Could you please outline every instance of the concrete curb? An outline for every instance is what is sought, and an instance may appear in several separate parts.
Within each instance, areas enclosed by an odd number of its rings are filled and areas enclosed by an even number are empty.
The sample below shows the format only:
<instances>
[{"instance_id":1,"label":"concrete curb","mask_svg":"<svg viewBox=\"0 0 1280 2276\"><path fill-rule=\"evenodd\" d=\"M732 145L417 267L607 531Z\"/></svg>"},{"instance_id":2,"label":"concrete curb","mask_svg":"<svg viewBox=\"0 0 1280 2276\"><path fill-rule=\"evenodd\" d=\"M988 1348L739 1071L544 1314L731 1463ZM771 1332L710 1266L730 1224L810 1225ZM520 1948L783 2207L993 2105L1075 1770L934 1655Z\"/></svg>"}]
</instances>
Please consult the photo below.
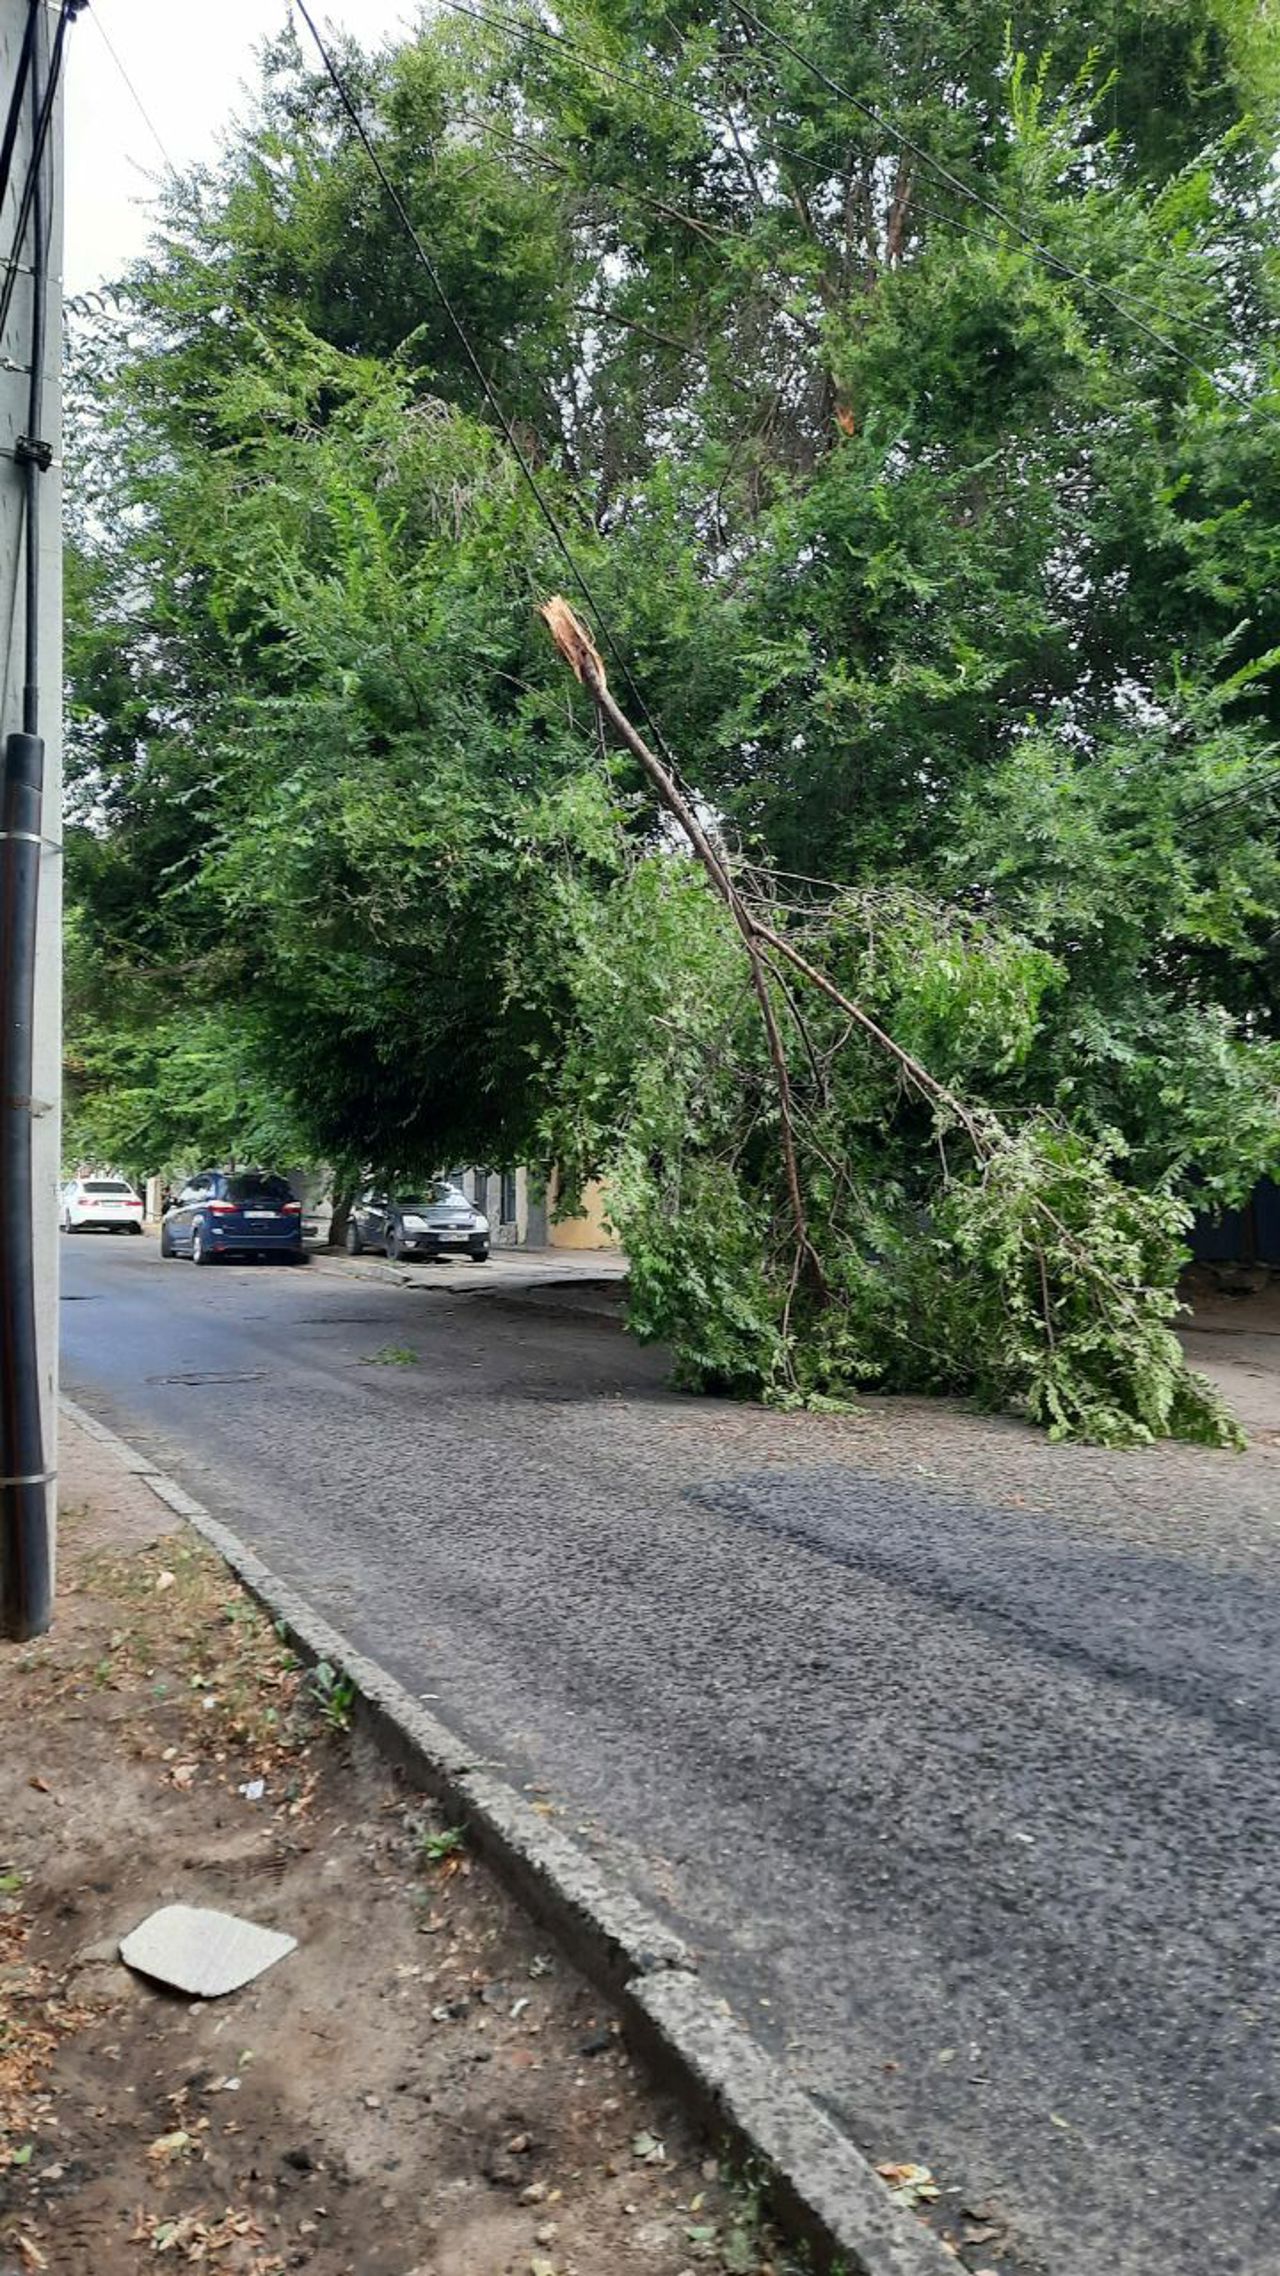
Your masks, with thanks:
<instances>
[{"instance_id":1,"label":"concrete curb","mask_svg":"<svg viewBox=\"0 0 1280 2276\"><path fill-rule=\"evenodd\" d=\"M103 1446L209 1543L308 1661L325 1660L355 1686L358 1714L384 1753L469 1826L473 1840L514 1894L552 1929L578 1966L621 2004L631 2037L666 2084L764 2179L779 2216L832 2276L956 2276L957 2262L911 2213L896 2206L875 2171L833 2123L699 1981L690 1949L503 1782L472 1762L462 1741L374 1662L358 1652L224 1524L147 1458L64 1394L60 1405L69 1421Z\"/></svg>"},{"instance_id":2,"label":"concrete curb","mask_svg":"<svg viewBox=\"0 0 1280 2276\"><path fill-rule=\"evenodd\" d=\"M305 1253L311 1270L325 1276L343 1279L375 1281L385 1285L403 1286L423 1285L421 1274L415 1274L384 1259L347 1259L321 1249L307 1249Z\"/></svg>"}]
</instances>

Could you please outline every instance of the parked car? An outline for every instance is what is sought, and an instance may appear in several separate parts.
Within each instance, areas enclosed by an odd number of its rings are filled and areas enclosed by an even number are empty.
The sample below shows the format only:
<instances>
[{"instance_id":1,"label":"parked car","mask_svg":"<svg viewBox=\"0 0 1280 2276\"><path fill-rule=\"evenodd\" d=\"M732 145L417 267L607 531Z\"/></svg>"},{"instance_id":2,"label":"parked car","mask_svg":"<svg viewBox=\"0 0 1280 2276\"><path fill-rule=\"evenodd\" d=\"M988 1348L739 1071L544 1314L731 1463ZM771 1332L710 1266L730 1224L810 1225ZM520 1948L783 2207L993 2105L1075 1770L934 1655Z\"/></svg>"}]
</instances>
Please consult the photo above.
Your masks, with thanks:
<instances>
[{"instance_id":1,"label":"parked car","mask_svg":"<svg viewBox=\"0 0 1280 2276\"><path fill-rule=\"evenodd\" d=\"M371 1192L361 1197L353 1207L346 1231L346 1251L355 1257L367 1249L381 1249L392 1260L466 1253L475 1262L487 1261L490 1251L489 1219L470 1203L461 1188L447 1180L436 1180L422 1194L393 1197Z\"/></svg>"},{"instance_id":2,"label":"parked car","mask_svg":"<svg viewBox=\"0 0 1280 2276\"><path fill-rule=\"evenodd\" d=\"M303 1259L302 1207L283 1176L258 1170L231 1172L205 1171L189 1179L162 1220L159 1251L164 1258L187 1256L197 1265L210 1265L224 1256L280 1256L295 1262Z\"/></svg>"},{"instance_id":3,"label":"parked car","mask_svg":"<svg viewBox=\"0 0 1280 2276\"><path fill-rule=\"evenodd\" d=\"M91 1229L139 1234L143 1231L144 1202L127 1180L109 1176L72 1178L61 1189L61 1227L67 1233Z\"/></svg>"}]
</instances>

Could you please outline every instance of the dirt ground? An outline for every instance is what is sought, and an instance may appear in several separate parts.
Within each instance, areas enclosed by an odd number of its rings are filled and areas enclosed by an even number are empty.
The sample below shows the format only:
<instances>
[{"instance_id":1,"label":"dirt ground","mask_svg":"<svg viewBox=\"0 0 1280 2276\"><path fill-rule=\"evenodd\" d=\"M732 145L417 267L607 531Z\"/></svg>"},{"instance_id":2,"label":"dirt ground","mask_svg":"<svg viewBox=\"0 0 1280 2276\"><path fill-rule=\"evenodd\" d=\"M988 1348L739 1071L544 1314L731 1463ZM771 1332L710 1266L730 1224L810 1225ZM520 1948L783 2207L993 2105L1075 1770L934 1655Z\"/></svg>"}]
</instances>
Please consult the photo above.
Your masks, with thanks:
<instances>
[{"instance_id":1,"label":"dirt ground","mask_svg":"<svg viewBox=\"0 0 1280 2276\"><path fill-rule=\"evenodd\" d=\"M60 1605L54 1634L29 1647L0 1647L0 1717L8 1737L0 1783L0 2276L123 2276L195 2265L219 2276L617 2276L681 2276L704 2269L783 2276L784 2262L743 2188L732 2188L674 2110L634 2071L607 2007L513 1906L464 1844L347 1729L347 1702L303 1672L217 1560L105 1451L68 1426L64 1446ZM299 1948L238 1994L207 2004L164 1992L120 1963L117 1942L157 1906L174 1901L211 1905L294 1935Z\"/></svg>"}]
</instances>

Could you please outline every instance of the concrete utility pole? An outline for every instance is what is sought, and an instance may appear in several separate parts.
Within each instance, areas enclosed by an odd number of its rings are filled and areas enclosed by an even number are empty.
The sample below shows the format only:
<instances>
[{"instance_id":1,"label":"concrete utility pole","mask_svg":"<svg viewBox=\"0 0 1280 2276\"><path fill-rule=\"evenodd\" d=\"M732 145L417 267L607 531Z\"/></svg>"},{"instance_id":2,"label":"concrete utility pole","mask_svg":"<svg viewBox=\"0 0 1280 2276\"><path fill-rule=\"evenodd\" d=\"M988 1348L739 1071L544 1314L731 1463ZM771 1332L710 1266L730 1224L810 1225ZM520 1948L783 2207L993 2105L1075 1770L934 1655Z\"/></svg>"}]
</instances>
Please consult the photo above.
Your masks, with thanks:
<instances>
[{"instance_id":1,"label":"concrete utility pole","mask_svg":"<svg viewBox=\"0 0 1280 2276\"><path fill-rule=\"evenodd\" d=\"M57 1385L58 1206L61 1072L61 602L62 66L68 27L85 0L0 0L0 502L0 749L3 753L3 795L0 813L0 1634L19 1639L42 1632L51 1617L54 1553Z\"/></svg>"}]
</instances>

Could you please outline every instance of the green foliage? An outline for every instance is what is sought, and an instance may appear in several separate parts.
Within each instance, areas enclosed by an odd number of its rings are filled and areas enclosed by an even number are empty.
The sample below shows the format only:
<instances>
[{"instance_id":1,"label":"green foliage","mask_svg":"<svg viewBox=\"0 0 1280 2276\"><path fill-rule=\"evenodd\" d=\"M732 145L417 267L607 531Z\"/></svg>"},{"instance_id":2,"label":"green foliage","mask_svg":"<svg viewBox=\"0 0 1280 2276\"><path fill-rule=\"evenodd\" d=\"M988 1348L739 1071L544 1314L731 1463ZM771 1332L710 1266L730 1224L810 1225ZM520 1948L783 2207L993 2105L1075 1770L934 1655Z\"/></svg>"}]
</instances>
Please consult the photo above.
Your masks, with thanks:
<instances>
[{"instance_id":1,"label":"green foliage","mask_svg":"<svg viewBox=\"0 0 1280 2276\"><path fill-rule=\"evenodd\" d=\"M1187 1209L1178 1199L1124 1185L1097 1146L1042 1111L1004 1124L990 1110L924 1109L891 1060L854 1034L835 1007L779 989L775 1007L787 1041L792 1107L808 1228L822 1280L799 1257L778 1140L779 1104L740 947L727 915L687 865L666 854L640 861L606 906L581 910L576 1045L548 1143L605 1165L611 1218L631 1258L630 1323L641 1336L669 1342L691 1386L830 1407L864 1384L902 1391L961 1390L984 1406L1019 1410L1057 1435L1136 1445L1169 1434L1236 1446L1240 1436L1209 1384L1187 1372L1171 1324ZM950 1082L992 1090L1032 1049L1038 1007L1055 967L1024 939L911 898L841 899L807 927L805 949L903 1045L946 1039Z\"/></svg>"},{"instance_id":2,"label":"green foliage","mask_svg":"<svg viewBox=\"0 0 1280 2276\"><path fill-rule=\"evenodd\" d=\"M325 1660L320 1660L311 1668L308 1678L308 1688L325 1722L335 1731L347 1731L350 1727L357 1695L355 1683Z\"/></svg>"},{"instance_id":3,"label":"green foliage","mask_svg":"<svg viewBox=\"0 0 1280 2276\"><path fill-rule=\"evenodd\" d=\"M222 451L197 450L149 482L157 522L143 537L153 598L116 636L140 677L179 588L199 583L195 621L171 631L193 691L181 735L140 731L104 765L103 736L73 737L69 877L85 914L75 923L69 992L82 1121L117 1158L164 1160L189 1151L269 1151L413 1176L458 1158L518 1159L559 1040L557 871L566 863L590 870L615 858L612 795L535 632L529 590L546 547L508 465L485 432L385 375L297 334L260 340L260 366L216 388ZM144 371L129 378L119 417L133 454ZM175 966L187 1008L172 1016Z\"/></svg>"},{"instance_id":4,"label":"green foliage","mask_svg":"<svg viewBox=\"0 0 1280 2276\"><path fill-rule=\"evenodd\" d=\"M418 1844L421 1857L428 1864L441 1864L463 1850L466 1840L466 1829L463 1825L449 1828L423 1831L420 1835Z\"/></svg>"},{"instance_id":5,"label":"green foliage","mask_svg":"<svg viewBox=\"0 0 1280 2276\"><path fill-rule=\"evenodd\" d=\"M1095 1150L1058 1124L1037 1118L942 1186L927 1223L899 1229L892 1250L873 1267L857 1256L848 1274L849 1313L839 1321L834 1359L838 1367L845 1347L877 1354L877 1379L907 1388L963 1388L983 1406L1021 1410L1056 1437L1081 1436L1112 1445L1137 1445L1168 1434L1230 1447L1244 1442L1209 1383L1187 1370L1170 1323L1178 1308L1173 1286L1189 1213L1181 1203L1124 1187Z\"/></svg>"}]
</instances>

